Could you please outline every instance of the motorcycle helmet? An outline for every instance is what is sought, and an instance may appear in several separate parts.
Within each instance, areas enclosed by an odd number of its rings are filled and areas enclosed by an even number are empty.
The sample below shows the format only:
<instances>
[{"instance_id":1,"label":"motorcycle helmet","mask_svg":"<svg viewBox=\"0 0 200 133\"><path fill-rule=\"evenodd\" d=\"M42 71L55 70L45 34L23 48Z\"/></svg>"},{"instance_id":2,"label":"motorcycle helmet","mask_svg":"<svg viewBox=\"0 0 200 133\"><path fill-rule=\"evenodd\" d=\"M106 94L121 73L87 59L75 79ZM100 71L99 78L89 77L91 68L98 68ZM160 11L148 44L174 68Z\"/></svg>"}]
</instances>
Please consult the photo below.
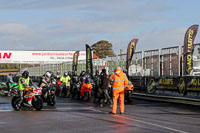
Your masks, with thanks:
<instances>
[{"instance_id":1,"label":"motorcycle helmet","mask_svg":"<svg viewBox=\"0 0 200 133\"><path fill-rule=\"evenodd\" d=\"M64 72L64 77L67 77L68 73L66 72Z\"/></svg>"},{"instance_id":2,"label":"motorcycle helmet","mask_svg":"<svg viewBox=\"0 0 200 133\"><path fill-rule=\"evenodd\" d=\"M85 71L82 71L80 75L82 76L85 75Z\"/></svg>"},{"instance_id":3,"label":"motorcycle helmet","mask_svg":"<svg viewBox=\"0 0 200 133\"><path fill-rule=\"evenodd\" d=\"M99 70L96 70L96 75L99 75Z\"/></svg>"},{"instance_id":4,"label":"motorcycle helmet","mask_svg":"<svg viewBox=\"0 0 200 133\"><path fill-rule=\"evenodd\" d=\"M102 73L106 73L106 69L102 69Z\"/></svg>"},{"instance_id":5,"label":"motorcycle helmet","mask_svg":"<svg viewBox=\"0 0 200 133\"><path fill-rule=\"evenodd\" d=\"M51 77L51 73L50 72L46 72L45 76L46 78L50 78Z\"/></svg>"},{"instance_id":6,"label":"motorcycle helmet","mask_svg":"<svg viewBox=\"0 0 200 133\"><path fill-rule=\"evenodd\" d=\"M77 76L77 71L74 71L74 75Z\"/></svg>"},{"instance_id":7,"label":"motorcycle helmet","mask_svg":"<svg viewBox=\"0 0 200 133\"><path fill-rule=\"evenodd\" d=\"M91 69L89 67L87 70L88 75L89 74L91 73Z\"/></svg>"},{"instance_id":8,"label":"motorcycle helmet","mask_svg":"<svg viewBox=\"0 0 200 133\"><path fill-rule=\"evenodd\" d=\"M11 71L10 76L14 76L14 75Z\"/></svg>"},{"instance_id":9,"label":"motorcycle helmet","mask_svg":"<svg viewBox=\"0 0 200 133\"><path fill-rule=\"evenodd\" d=\"M71 71L68 71L68 75L71 76Z\"/></svg>"},{"instance_id":10,"label":"motorcycle helmet","mask_svg":"<svg viewBox=\"0 0 200 133\"><path fill-rule=\"evenodd\" d=\"M28 78L29 74L29 72L25 70L22 74L22 77L27 78Z\"/></svg>"},{"instance_id":11,"label":"motorcycle helmet","mask_svg":"<svg viewBox=\"0 0 200 133\"><path fill-rule=\"evenodd\" d=\"M127 73L127 69L125 67L123 70L124 73Z\"/></svg>"},{"instance_id":12,"label":"motorcycle helmet","mask_svg":"<svg viewBox=\"0 0 200 133\"><path fill-rule=\"evenodd\" d=\"M56 74L59 75L60 75L60 71L57 71Z\"/></svg>"}]
</instances>

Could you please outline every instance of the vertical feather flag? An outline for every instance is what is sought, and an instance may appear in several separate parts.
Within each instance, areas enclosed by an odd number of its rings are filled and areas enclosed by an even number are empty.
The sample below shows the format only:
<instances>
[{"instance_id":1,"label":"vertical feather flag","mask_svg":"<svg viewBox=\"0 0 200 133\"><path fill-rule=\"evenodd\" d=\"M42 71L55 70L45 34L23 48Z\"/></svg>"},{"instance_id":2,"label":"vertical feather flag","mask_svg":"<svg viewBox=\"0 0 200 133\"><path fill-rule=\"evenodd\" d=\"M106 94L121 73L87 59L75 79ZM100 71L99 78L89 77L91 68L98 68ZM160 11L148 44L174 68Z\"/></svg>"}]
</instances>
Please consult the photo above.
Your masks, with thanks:
<instances>
[{"instance_id":1,"label":"vertical feather flag","mask_svg":"<svg viewBox=\"0 0 200 133\"><path fill-rule=\"evenodd\" d=\"M198 29L198 25L194 25L190 27L186 32L184 40L184 51L183 55L184 59L184 65L183 63L184 69L183 69L184 71L184 75L186 75L190 74L191 71L193 67L193 56L194 46L194 42Z\"/></svg>"},{"instance_id":2,"label":"vertical feather flag","mask_svg":"<svg viewBox=\"0 0 200 133\"><path fill-rule=\"evenodd\" d=\"M132 39L128 45L127 51L126 62L127 75L128 77L129 72L129 68L131 61L136 49L136 45L138 41L138 39L133 39L133 41Z\"/></svg>"}]
</instances>

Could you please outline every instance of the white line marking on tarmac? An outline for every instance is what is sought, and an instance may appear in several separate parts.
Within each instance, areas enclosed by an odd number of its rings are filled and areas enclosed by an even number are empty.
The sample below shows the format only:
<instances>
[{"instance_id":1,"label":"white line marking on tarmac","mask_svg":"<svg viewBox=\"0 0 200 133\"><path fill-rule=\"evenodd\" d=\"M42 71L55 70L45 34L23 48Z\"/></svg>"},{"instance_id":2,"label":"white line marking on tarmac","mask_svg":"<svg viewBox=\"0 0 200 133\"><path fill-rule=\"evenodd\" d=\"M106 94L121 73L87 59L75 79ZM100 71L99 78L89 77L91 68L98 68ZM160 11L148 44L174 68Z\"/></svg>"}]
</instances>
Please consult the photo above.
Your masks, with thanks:
<instances>
[{"instance_id":1,"label":"white line marking on tarmac","mask_svg":"<svg viewBox=\"0 0 200 133\"><path fill-rule=\"evenodd\" d=\"M157 124L152 123L143 121L138 119L134 119L122 116L116 115L113 116L116 117L117 117L133 121L137 121L137 122L153 126L158 127L172 131L174 131L180 133L190 133L185 131L184 131L168 127ZM67 110L76 109L76 108L75 108L68 107L66 108L61 108L49 109L41 109L45 111L46 110L46 111L49 110L65 110L69 109ZM92 107L87 108L83 107L84 108L77 108L78 109L84 109L93 111L98 112L104 112L99 110L98 110ZM0 112L10 112L14 110L12 110L0 110Z\"/></svg>"},{"instance_id":2,"label":"white line marking on tarmac","mask_svg":"<svg viewBox=\"0 0 200 133\"><path fill-rule=\"evenodd\" d=\"M137 122L149 125L153 126L158 127L172 131L174 131L180 133L190 133L185 131L184 131L172 128L164 126L157 124L152 123L143 121L142 120L134 119L122 116L114 115L112 116L122 118L133 121L137 121ZM104 111L97 110L93 108L87 108L90 110L98 112L102 112Z\"/></svg>"}]
</instances>

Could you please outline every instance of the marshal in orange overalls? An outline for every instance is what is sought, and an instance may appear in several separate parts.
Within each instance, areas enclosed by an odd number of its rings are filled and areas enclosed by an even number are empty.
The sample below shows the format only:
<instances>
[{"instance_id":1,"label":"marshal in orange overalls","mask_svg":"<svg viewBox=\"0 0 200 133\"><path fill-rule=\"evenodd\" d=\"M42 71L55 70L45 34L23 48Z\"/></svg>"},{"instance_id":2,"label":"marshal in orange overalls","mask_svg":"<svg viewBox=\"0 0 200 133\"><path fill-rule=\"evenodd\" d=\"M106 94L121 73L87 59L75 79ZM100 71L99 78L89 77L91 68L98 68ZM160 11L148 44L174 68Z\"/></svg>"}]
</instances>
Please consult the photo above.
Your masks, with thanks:
<instances>
[{"instance_id":1,"label":"marshal in orange overalls","mask_svg":"<svg viewBox=\"0 0 200 133\"><path fill-rule=\"evenodd\" d=\"M110 76L109 80L111 81L109 82L113 82L113 100L112 113L116 113L117 107L117 101L119 97L119 107L120 113L124 113L124 94L125 88L128 84L128 82L129 82L125 73L123 73L120 67L117 67L117 68L114 73Z\"/></svg>"}]
</instances>

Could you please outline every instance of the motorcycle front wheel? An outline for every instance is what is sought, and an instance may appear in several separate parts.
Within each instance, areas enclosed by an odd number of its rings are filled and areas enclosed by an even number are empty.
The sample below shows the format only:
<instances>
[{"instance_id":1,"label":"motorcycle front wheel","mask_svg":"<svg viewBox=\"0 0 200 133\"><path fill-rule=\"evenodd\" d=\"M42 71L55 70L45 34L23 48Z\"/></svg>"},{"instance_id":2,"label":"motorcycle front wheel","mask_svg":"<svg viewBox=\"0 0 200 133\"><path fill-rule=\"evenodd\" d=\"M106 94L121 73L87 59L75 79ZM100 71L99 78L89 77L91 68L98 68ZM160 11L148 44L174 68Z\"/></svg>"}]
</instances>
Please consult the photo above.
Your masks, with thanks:
<instances>
[{"instance_id":1,"label":"motorcycle front wheel","mask_svg":"<svg viewBox=\"0 0 200 133\"><path fill-rule=\"evenodd\" d=\"M43 107L43 102L41 98L40 97L36 97L32 100L32 104L34 108L38 111L40 111Z\"/></svg>"},{"instance_id":2,"label":"motorcycle front wheel","mask_svg":"<svg viewBox=\"0 0 200 133\"><path fill-rule=\"evenodd\" d=\"M48 99L49 99L47 103L49 106L55 106L56 102L56 96L54 95L50 95Z\"/></svg>"},{"instance_id":3,"label":"motorcycle front wheel","mask_svg":"<svg viewBox=\"0 0 200 133\"><path fill-rule=\"evenodd\" d=\"M21 97L18 97L14 96L11 101L11 104L14 110L19 111L21 107L19 106L20 98Z\"/></svg>"}]
</instances>

